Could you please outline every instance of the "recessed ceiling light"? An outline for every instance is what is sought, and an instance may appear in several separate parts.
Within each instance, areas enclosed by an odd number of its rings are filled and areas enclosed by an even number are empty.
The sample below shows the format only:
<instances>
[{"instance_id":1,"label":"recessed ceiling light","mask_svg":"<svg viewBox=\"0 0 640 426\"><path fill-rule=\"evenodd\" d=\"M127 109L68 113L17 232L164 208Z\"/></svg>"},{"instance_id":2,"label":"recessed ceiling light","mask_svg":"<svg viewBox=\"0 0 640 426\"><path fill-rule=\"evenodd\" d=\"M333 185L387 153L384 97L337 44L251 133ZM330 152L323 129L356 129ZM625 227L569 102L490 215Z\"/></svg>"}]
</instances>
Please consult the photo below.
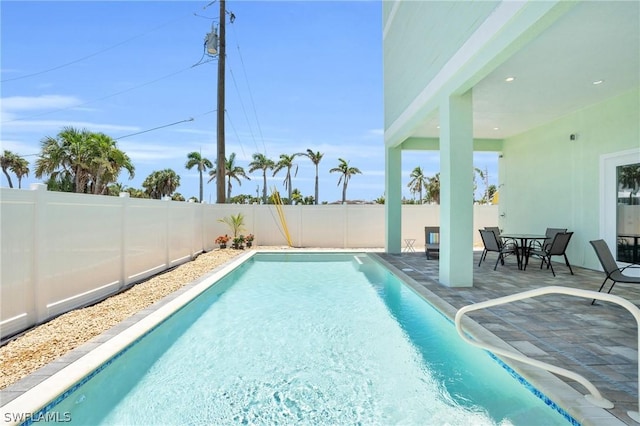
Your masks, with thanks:
<instances>
[{"instance_id":1,"label":"recessed ceiling light","mask_svg":"<svg viewBox=\"0 0 640 426\"><path fill-rule=\"evenodd\" d=\"M592 82L594 83L592 84L597 85L601 84L605 81L603 80L597 80Z\"/></svg>"},{"instance_id":2,"label":"recessed ceiling light","mask_svg":"<svg viewBox=\"0 0 640 426\"><path fill-rule=\"evenodd\" d=\"M494 127L493 130L499 130L499 128L498 127Z\"/></svg>"},{"instance_id":3,"label":"recessed ceiling light","mask_svg":"<svg viewBox=\"0 0 640 426\"><path fill-rule=\"evenodd\" d=\"M440 128L439 124L437 127L436 125L437 129L441 129Z\"/></svg>"},{"instance_id":4,"label":"recessed ceiling light","mask_svg":"<svg viewBox=\"0 0 640 426\"><path fill-rule=\"evenodd\" d=\"M506 79L505 77L505 82L511 82L515 80L515 77L507 77Z\"/></svg>"}]
</instances>

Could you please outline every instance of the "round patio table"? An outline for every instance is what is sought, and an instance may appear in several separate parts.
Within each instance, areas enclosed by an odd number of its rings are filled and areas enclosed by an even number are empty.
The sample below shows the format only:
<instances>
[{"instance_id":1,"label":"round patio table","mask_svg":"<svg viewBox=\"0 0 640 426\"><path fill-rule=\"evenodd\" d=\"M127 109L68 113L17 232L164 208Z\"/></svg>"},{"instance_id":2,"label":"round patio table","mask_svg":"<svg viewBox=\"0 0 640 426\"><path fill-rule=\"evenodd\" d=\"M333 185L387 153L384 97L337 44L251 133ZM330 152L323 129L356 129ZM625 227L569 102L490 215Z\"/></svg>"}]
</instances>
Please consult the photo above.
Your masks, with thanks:
<instances>
[{"instance_id":1,"label":"round patio table","mask_svg":"<svg viewBox=\"0 0 640 426\"><path fill-rule=\"evenodd\" d=\"M531 251L530 242L538 240L545 240L547 239L546 235L542 234L511 233L508 233L499 235L503 239L512 239L516 241L517 248L516 251L517 260L519 269L522 270L526 269Z\"/></svg>"}]
</instances>

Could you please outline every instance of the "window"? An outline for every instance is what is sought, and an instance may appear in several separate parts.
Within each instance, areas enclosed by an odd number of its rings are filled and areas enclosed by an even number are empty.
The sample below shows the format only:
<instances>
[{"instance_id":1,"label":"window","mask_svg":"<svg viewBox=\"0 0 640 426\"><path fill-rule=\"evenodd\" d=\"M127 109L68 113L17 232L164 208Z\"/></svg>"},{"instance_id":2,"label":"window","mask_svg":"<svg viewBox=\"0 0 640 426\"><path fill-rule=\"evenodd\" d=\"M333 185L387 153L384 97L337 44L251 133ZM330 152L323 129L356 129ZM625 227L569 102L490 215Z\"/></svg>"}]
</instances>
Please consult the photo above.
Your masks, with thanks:
<instances>
[{"instance_id":1,"label":"window","mask_svg":"<svg viewBox=\"0 0 640 426\"><path fill-rule=\"evenodd\" d=\"M617 204L616 211L616 245L617 249L616 254L616 259L621 262L634 263L640 262L640 163L620 165L616 167Z\"/></svg>"}]
</instances>

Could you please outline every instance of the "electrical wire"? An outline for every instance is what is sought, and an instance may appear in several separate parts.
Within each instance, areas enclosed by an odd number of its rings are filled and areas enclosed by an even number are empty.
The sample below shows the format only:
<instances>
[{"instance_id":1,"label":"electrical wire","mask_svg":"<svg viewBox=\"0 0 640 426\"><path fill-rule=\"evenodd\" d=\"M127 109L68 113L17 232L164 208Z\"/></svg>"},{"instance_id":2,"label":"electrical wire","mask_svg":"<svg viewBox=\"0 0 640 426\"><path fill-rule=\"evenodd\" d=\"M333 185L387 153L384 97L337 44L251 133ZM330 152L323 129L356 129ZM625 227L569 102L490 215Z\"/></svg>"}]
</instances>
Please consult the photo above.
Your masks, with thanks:
<instances>
[{"instance_id":1,"label":"electrical wire","mask_svg":"<svg viewBox=\"0 0 640 426\"><path fill-rule=\"evenodd\" d=\"M258 147L254 134L252 127L243 102L236 82L234 73L233 73L232 69L229 68L230 74L232 78L240 103L242 109L252 138L257 152L260 152L260 149ZM266 148L264 152L266 156Z\"/></svg>"},{"instance_id":2,"label":"electrical wire","mask_svg":"<svg viewBox=\"0 0 640 426\"><path fill-rule=\"evenodd\" d=\"M39 117L57 112L59 112L87 105L96 102L104 100L115 96L126 93L134 90L157 82L173 76L188 70L192 68L191 66L158 78L124 90L107 95L106 96L63 108L43 112L38 114L34 114L29 116L20 117L5 121L1 122L2 124L7 123L29 119Z\"/></svg>"},{"instance_id":3,"label":"electrical wire","mask_svg":"<svg viewBox=\"0 0 640 426\"><path fill-rule=\"evenodd\" d=\"M244 158L246 155L244 151L242 142L239 136L235 127L232 122L230 117L228 113L229 112L225 110L225 114L233 130L239 145L240 145L240 149Z\"/></svg>"},{"instance_id":4,"label":"electrical wire","mask_svg":"<svg viewBox=\"0 0 640 426\"><path fill-rule=\"evenodd\" d=\"M180 17L164 23L147 31L120 42L113 45L90 54L74 60L54 67L29 74L11 78L0 80L3 83L27 78L43 74L70 66L88 59L108 51L137 39L157 30L184 18L191 15L187 15Z\"/></svg>"},{"instance_id":5,"label":"electrical wire","mask_svg":"<svg viewBox=\"0 0 640 426\"><path fill-rule=\"evenodd\" d=\"M172 126L186 122L190 122L195 120L194 119L193 117L188 118L190 119L186 119L172 123L145 130L130 134L118 137L119 138L114 138L115 141L120 140L128 137L137 135L149 132L163 128L169 127Z\"/></svg>"},{"instance_id":6,"label":"electrical wire","mask_svg":"<svg viewBox=\"0 0 640 426\"><path fill-rule=\"evenodd\" d=\"M253 111L258 129L259 134L262 142L265 154L266 154L266 146L263 135L254 100L250 84L248 78L242 54L240 48L239 44L236 40L236 45L242 68L245 79L245 82L249 91L249 94ZM235 26L231 26L235 36L237 41L238 39L236 32Z\"/></svg>"}]
</instances>

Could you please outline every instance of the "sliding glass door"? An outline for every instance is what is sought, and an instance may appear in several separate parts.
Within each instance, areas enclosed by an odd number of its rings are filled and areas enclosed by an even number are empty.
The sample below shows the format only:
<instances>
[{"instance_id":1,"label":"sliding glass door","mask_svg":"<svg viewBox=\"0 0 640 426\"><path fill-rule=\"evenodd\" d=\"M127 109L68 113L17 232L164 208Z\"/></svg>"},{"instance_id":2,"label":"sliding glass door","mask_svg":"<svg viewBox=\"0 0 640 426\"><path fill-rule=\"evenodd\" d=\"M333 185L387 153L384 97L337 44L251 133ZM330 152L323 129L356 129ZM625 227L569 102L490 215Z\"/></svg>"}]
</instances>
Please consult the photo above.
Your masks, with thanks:
<instances>
[{"instance_id":1,"label":"sliding glass door","mask_svg":"<svg viewBox=\"0 0 640 426\"><path fill-rule=\"evenodd\" d=\"M620 262L631 263L640 263L640 163L625 164L616 166L616 187L617 191L616 204L616 260Z\"/></svg>"}]
</instances>

